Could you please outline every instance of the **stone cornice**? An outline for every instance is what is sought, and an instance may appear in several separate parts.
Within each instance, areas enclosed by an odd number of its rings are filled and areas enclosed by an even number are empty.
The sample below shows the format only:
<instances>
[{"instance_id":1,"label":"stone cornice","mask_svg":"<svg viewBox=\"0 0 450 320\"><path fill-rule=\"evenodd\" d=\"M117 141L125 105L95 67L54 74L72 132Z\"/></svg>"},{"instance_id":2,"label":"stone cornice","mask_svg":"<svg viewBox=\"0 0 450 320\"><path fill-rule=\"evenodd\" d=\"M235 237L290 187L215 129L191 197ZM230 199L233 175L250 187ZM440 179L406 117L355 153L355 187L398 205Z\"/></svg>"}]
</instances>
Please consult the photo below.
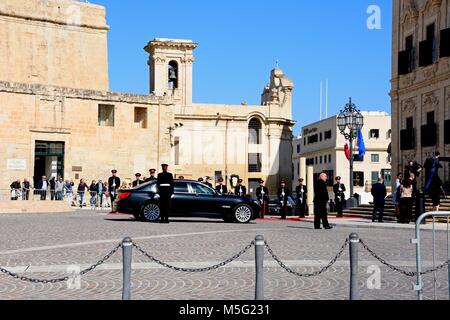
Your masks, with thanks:
<instances>
[{"instance_id":1,"label":"stone cornice","mask_svg":"<svg viewBox=\"0 0 450 320\"><path fill-rule=\"evenodd\" d=\"M446 73L442 73L432 78L426 79L415 84L407 87L396 89L398 90L392 90L390 91L390 95L391 97L395 97L397 95L402 95L419 90L420 88L435 84L448 79L448 74ZM391 83L396 82L399 78L391 79ZM400 76L400 81L401 79L406 76Z\"/></svg>"},{"instance_id":2,"label":"stone cornice","mask_svg":"<svg viewBox=\"0 0 450 320\"><path fill-rule=\"evenodd\" d=\"M227 120L239 121L248 122L248 116L246 115L238 116L220 115L220 119L217 115L191 114L175 114L175 119L186 120L206 120L217 121L219 118L220 121ZM268 117L270 118L266 118L267 124L277 124L283 125L294 126L297 122L293 120L280 118L274 118Z\"/></svg>"},{"instance_id":3,"label":"stone cornice","mask_svg":"<svg viewBox=\"0 0 450 320\"><path fill-rule=\"evenodd\" d=\"M49 96L54 97L54 96L86 100L92 100L110 102L123 102L128 103L151 104L155 105L159 104L168 105L172 105L173 101L169 96L163 97L159 97L151 95L144 95L123 93L119 93L104 91L100 91L81 89L50 86L35 84L27 84L21 83L0 81L0 92L35 95Z\"/></svg>"},{"instance_id":4,"label":"stone cornice","mask_svg":"<svg viewBox=\"0 0 450 320\"><path fill-rule=\"evenodd\" d=\"M192 42L193 43L187 42L164 41L157 41L153 40L148 43L144 48L144 50L150 53L154 51L156 49L173 49L171 48L183 49L194 50L198 45L199 44Z\"/></svg>"},{"instance_id":5,"label":"stone cornice","mask_svg":"<svg viewBox=\"0 0 450 320\"><path fill-rule=\"evenodd\" d=\"M86 28L98 30L103 30L107 31L111 28L107 25L84 24L68 23L64 21L60 20L55 20L36 17L35 17L31 15L23 15L6 12L0 10L0 17L6 17L20 19L28 21L40 22L45 23L49 23L58 25L63 26L69 26L82 28Z\"/></svg>"}]
</instances>

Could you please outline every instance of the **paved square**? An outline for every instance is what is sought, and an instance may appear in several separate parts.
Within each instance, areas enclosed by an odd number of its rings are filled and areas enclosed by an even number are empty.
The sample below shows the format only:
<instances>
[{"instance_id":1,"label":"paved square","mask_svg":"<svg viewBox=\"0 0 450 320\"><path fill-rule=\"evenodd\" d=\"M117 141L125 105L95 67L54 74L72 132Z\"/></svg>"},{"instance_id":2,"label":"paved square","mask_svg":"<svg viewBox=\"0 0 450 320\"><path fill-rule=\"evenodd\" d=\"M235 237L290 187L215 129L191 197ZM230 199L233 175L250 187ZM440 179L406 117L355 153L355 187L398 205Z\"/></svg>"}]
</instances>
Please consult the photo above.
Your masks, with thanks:
<instances>
[{"instance_id":1,"label":"paved square","mask_svg":"<svg viewBox=\"0 0 450 320\"><path fill-rule=\"evenodd\" d=\"M80 210L73 213L45 214L6 214L1 216L0 237L0 266L30 278L49 279L65 276L70 266L85 268L96 262L117 245L123 237L130 236L140 246L156 258L175 266L195 268L213 265L228 259L245 247L259 234L263 235L274 252L284 263L295 271L308 273L316 271L327 264L336 254L351 232L356 232L381 257L397 266L411 271L415 271L415 247L409 242L414 236L413 226L407 228L392 224L374 224L352 220L330 220L336 226L331 230L314 230L311 221L282 221L278 219L259 220L247 225L230 224L205 218L173 219L169 225L138 222L127 216L113 215L98 211ZM201 300L254 299L254 247L247 252L232 263L213 271L198 273L185 273L165 268L152 262L134 249L133 254L132 299L186 299ZM0 299L121 299L122 276L121 249L103 265L81 277L79 288L69 289L67 282L52 284L36 284L15 279L0 273ZM284 271L265 250L264 289L266 299L284 300L335 299L348 299L349 289L348 246L343 254L329 270L316 277L301 278ZM416 279L392 271L375 260L359 245L361 299L417 299L412 287ZM447 267L437 273L437 299L448 299ZM381 289L370 289L367 285L370 275L367 268L372 265L379 266L381 271ZM444 230L437 232L437 255L439 263L447 260L446 246L447 234ZM426 267L431 267L431 231L423 231L424 262ZM424 295L426 299L433 299L432 274L423 277L425 282Z\"/></svg>"}]
</instances>

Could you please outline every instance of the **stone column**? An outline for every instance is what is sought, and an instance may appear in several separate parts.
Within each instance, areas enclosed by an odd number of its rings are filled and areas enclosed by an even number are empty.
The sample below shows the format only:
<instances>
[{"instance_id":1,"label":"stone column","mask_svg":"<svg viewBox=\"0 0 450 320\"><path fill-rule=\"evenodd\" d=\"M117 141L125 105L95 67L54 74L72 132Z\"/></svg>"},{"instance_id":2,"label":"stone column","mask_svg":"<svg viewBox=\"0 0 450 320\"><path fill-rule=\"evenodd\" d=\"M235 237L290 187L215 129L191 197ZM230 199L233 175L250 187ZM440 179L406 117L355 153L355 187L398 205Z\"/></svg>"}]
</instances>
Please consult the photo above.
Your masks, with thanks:
<instances>
[{"instance_id":1,"label":"stone column","mask_svg":"<svg viewBox=\"0 0 450 320\"><path fill-rule=\"evenodd\" d=\"M313 207L314 191L314 170L313 166L308 166L307 169L307 175L306 179L307 183L307 190L308 192L307 203L309 211L309 215L312 216L314 211L313 212L314 206Z\"/></svg>"}]
</instances>

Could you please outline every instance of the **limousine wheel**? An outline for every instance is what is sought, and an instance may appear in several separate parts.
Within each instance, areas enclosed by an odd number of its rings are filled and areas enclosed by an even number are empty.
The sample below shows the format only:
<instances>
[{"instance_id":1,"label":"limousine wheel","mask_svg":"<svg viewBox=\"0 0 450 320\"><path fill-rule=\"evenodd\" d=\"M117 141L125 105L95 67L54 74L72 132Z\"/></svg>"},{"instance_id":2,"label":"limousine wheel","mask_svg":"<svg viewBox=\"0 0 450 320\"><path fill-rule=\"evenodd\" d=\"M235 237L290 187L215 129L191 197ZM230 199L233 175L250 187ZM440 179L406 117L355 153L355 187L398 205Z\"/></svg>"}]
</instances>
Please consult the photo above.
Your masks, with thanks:
<instances>
[{"instance_id":1,"label":"limousine wheel","mask_svg":"<svg viewBox=\"0 0 450 320\"><path fill-rule=\"evenodd\" d=\"M153 222L158 220L160 216L160 211L159 207L155 204L151 203L147 203L149 204L144 205L142 211L142 215L145 219L146 221Z\"/></svg>"},{"instance_id":2,"label":"limousine wheel","mask_svg":"<svg viewBox=\"0 0 450 320\"><path fill-rule=\"evenodd\" d=\"M234 210L234 217L237 222L242 223L249 223L252 217L252 210L248 205L244 204L239 204Z\"/></svg>"}]
</instances>

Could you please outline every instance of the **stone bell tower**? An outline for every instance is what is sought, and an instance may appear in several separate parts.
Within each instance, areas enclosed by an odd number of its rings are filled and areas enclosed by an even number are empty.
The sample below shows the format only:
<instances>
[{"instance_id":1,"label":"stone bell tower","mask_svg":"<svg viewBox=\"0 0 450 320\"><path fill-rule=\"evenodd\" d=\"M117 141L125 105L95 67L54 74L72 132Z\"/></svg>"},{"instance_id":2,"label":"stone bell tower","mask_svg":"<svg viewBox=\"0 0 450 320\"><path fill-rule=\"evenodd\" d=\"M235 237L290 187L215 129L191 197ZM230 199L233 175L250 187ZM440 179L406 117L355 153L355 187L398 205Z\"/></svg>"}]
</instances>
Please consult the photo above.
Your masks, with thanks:
<instances>
[{"instance_id":1,"label":"stone bell tower","mask_svg":"<svg viewBox=\"0 0 450 320\"><path fill-rule=\"evenodd\" d=\"M198 45L191 40L169 39L156 38L148 43L144 50L150 54L148 62L150 69L150 92L158 96L162 96L165 94L172 97L177 105L188 106L192 104L192 75L194 59L193 51Z\"/></svg>"}]
</instances>

